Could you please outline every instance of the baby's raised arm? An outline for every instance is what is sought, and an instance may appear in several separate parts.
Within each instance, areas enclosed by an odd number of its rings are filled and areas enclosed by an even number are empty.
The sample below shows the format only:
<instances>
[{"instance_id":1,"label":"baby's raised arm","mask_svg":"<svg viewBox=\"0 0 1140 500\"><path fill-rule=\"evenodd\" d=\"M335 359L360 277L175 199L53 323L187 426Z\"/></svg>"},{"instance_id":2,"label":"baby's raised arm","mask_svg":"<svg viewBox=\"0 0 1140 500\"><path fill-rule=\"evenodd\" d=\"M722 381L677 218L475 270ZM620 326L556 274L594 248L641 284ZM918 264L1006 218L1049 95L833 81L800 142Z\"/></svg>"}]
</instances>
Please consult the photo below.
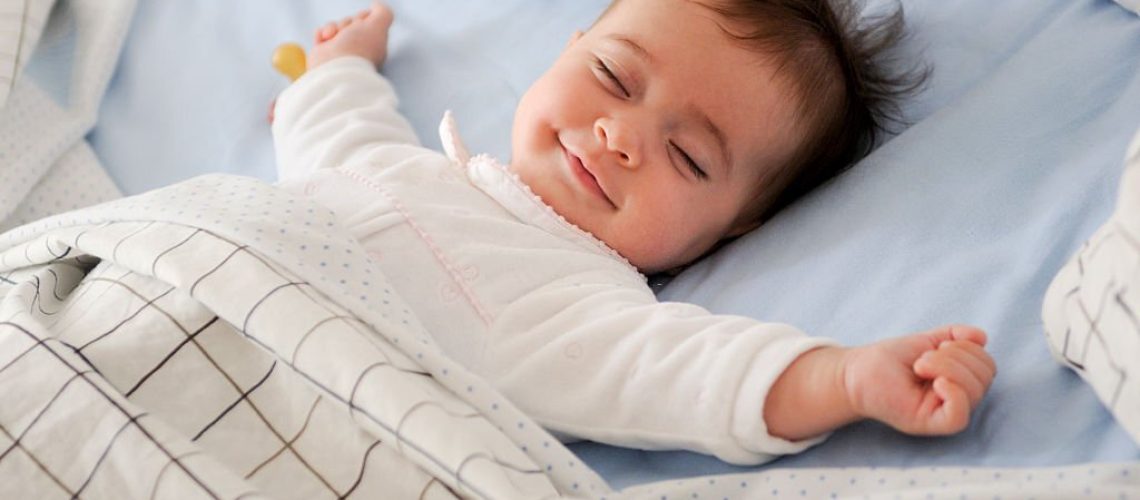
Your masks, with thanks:
<instances>
[{"instance_id":1,"label":"baby's raised arm","mask_svg":"<svg viewBox=\"0 0 1140 500\"><path fill-rule=\"evenodd\" d=\"M387 38L394 14L386 6L376 3L370 9L336 23L330 23L317 30L315 37L316 43L310 54L308 71L281 94L276 102L272 128L280 180L304 176L318 169L336 167L359 155L376 153L378 145L420 145L410 123L398 112L398 102L394 89L377 71L387 58Z\"/></svg>"},{"instance_id":2,"label":"baby's raised arm","mask_svg":"<svg viewBox=\"0 0 1140 500\"><path fill-rule=\"evenodd\" d=\"M382 67L387 57L388 33L395 16L390 8L375 1L370 8L361 11L355 16L345 18L338 22L329 22L317 30L314 36L314 45L309 60L309 68L316 68L328 61L343 56L356 56L371 61L377 70Z\"/></svg>"},{"instance_id":3,"label":"baby's raised arm","mask_svg":"<svg viewBox=\"0 0 1140 500\"><path fill-rule=\"evenodd\" d=\"M857 420L868 418L881 421L905 433L919 435L943 435L959 432L968 425L971 412L980 402L996 374L994 361L984 349L987 340L984 332L968 326L947 326L933 330L853 348L825 347L804 353L785 370L770 390L764 408L764 418L772 435L794 440L820 435Z\"/></svg>"}]
</instances>

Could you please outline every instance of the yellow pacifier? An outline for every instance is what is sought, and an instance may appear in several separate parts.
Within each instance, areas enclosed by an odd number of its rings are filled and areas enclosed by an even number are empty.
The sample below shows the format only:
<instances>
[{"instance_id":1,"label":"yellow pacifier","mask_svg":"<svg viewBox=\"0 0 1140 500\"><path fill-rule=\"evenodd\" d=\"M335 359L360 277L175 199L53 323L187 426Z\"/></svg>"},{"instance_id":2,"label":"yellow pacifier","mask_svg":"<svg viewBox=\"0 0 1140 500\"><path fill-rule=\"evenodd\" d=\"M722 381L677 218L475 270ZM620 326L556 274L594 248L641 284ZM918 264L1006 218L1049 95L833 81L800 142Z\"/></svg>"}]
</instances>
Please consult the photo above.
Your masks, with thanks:
<instances>
[{"instance_id":1,"label":"yellow pacifier","mask_svg":"<svg viewBox=\"0 0 1140 500\"><path fill-rule=\"evenodd\" d=\"M294 81L304 74L307 68L306 57L304 49L296 43L285 43L278 46L273 53L272 61L272 65L276 70L290 79L290 81Z\"/></svg>"}]
</instances>

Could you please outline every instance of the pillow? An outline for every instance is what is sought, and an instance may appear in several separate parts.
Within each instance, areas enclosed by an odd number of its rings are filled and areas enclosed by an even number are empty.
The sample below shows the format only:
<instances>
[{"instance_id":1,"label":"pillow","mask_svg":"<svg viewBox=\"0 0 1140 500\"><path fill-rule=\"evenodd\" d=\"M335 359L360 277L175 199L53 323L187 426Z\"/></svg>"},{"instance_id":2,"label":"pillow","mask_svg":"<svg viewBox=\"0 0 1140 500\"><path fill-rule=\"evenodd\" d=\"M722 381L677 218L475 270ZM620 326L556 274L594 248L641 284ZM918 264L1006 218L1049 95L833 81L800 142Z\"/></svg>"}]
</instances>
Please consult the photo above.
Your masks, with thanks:
<instances>
[{"instance_id":1,"label":"pillow","mask_svg":"<svg viewBox=\"0 0 1140 500\"><path fill-rule=\"evenodd\" d=\"M1055 359L1077 372L1094 390L1098 397L1136 442L1140 444L1140 133L1129 146L1115 213L1085 243L1056 276L1045 295L1042 314L1048 344Z\"/></svg>"},{"instance_id":2,"label":"pillow","mask_svg":"<svg viewBox=\"0 0 1140 500\"><path fill-rule=\"evenodd\" d=\"M0 109L4 106L25 64L29 59L39 39L55 0L30 0L28 1L6 2L0 3Z\"/></svg>"}]
</instances>

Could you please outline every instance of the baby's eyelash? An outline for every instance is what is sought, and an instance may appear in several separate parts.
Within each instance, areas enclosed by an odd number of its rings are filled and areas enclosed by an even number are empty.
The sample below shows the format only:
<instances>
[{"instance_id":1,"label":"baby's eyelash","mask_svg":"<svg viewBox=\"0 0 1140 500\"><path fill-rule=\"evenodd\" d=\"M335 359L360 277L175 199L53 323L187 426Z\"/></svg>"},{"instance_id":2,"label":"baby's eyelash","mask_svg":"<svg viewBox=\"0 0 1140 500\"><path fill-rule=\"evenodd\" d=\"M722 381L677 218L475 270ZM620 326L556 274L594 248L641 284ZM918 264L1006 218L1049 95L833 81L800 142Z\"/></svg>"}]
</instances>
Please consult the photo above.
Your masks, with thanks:
<instances>
[{"instance_id":1,"label":"baby's eyelash","mask_svg":"<svg viewBox=\"0 0 1140 500\"><path fill-rule=\"evenodd\" d=\"M681 157L696 177L700 180L706 180L708 177L707 173L681 148L674 143L670 142L670 147L674 149Z\"/></svg>"},{"instance_id":2,"label":"baby's eyelash","mask_svg":"<svg viewBox=\"0 0 1140 500\"><path fill-rule=\"evenodd\" d=\"M601 58L594 58L594 64L595 68L602 73L604 77L617 87L623 97L628 98L632 96L620 79ZM669 147L676 151L686 165L697 179L702 181L708 179L708 175L689 154L673 142L669 142Z\"/></svg>"},{"instance_id":3,"label":"baby's eyelash","mask_svg":"<svg viewBox=\"0 0 1140 500\"><path fill-rule=\"evenodd\" d=\"M630 93L621 81L603 60L599 58L595 58L595 67L604 73L605 77L609 79L614 84L615 84L620 91L623 97L629 98L632 95Z\"/></svg>"}]
</instances>

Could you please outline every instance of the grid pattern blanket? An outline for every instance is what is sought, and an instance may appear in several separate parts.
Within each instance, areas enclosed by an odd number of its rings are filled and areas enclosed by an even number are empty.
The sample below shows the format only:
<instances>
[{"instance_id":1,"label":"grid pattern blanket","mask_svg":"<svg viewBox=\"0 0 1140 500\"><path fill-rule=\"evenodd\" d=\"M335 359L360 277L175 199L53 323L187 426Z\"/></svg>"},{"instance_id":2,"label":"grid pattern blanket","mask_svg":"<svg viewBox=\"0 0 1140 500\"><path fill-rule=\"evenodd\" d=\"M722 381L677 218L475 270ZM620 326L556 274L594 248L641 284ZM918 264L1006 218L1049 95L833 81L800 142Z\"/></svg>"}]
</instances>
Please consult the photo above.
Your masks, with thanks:
<instances>
[{"instance_id":1,"label":"grid pattern blanket","mask_svg":"<svg viewBox=\"0 0 1140 500\"><path fill-rule=\"evenodd\" d=\"M262 494L276 498L538 498L605 490L604 483L559 444L485 385L442 356L355 241L341 233L330 212L254 180L211 175L144 195L50 218L0 236L0 479L0 498L148 498L177 497L231 498Z\"/></svg>"},{"instance_id":2,"label":"grid pattern blanket","mask_svg":"<svg viewBox=\"0 0 1140 500\"><path fill-rule=\"evenodd\" d=\"M0 235L0 498L533 498L657 499L664 498L954 498L984 496L1055 498L1131 498L1140 495L1140 464L1087 464L1045 469L927 468L772 469L732 476L713 476L649 484L615 492L593 471L490 387L442 354L401 299L328 210L255 180L214 174L159 190L51 217Z\"/></svg>"}]
</instances>

